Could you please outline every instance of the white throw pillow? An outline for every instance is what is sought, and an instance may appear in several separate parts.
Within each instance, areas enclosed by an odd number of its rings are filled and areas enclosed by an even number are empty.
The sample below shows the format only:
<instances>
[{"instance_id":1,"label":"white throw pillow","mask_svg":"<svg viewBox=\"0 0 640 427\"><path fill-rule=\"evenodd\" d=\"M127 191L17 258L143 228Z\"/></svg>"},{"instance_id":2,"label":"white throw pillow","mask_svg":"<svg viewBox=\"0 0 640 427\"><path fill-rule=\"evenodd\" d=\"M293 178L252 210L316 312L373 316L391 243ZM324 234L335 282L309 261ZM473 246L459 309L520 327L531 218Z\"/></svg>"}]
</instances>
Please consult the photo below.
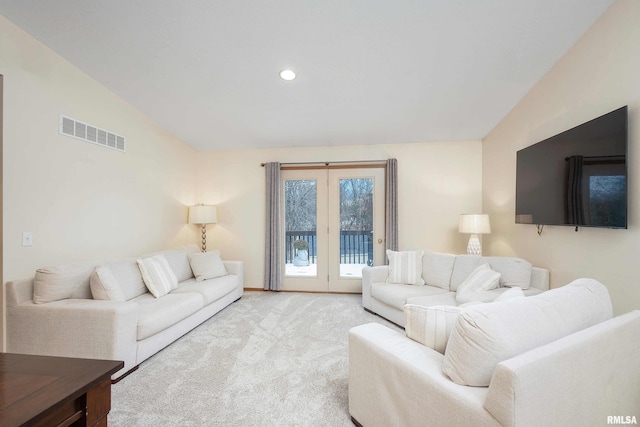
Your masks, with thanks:
<instances>
[{"instance_id":1,"label":"white throw pillow","mask_svg":"<svg viewBox=\"0 0 640 427\"><path fill-rule=\"evenodd\" d=\"M387 255L389 262L389 275L386 281L388 283L419 285L424 285L425 283L422 277L422 261L423 251L403 251L399 252L387 250Z\"/></svg>"},{"instance_id":2,"label":"white throw pillow","mask_svg":"<svg viewBox=\"0 0 640 427\"><path fill-rule=\"evenodd\" d=\"M404 305L405 329L407 337L444 354L449 337L455 325L459 315L465 309L461 307L451 306L433 306L427 307L409 304Z\"/></svg>"},{"instance_id":3,"label":"white throw pillow","mask_svg":"<svg viewBox=\"0 0 640 427\"><path fill-rule=\"evenodd\" d=\"M476 292L486 291L494 289L498 287L500 282L500 273L494 271L485 263L475 268L471 273L459 286L456 293L456 299L459 303L471 301L469 294Z\"/></svg>"},{"instance_id":4,"label":"white throw pillow","mask_svg":"<svg viewBox=\"0 0 640 427\"><path fill-rule=\"evenodd\" d=\"M90 278L90 286L93 298L97 300L125 301L126 299L123 290L121 286L109 268L101 265L96 267Z\"/></svg>"},{"instance_id":5,"label":"white throw pillow","mask_svg":"<svg viewBox=\"0 0 640 427\"><path fill-rule=\"evenodd\" d=\"M71 264L46 267L37 269L35 273L33 293L33 302L36 304L46 303L69 298L91 298L90 281L90 277L97 263L82 263L78 264Z\"/></svg>"},{"instance_id":6,"label":"white throw pillow","mask_svg":"<svg viewBox=\"0 0 640 427\"><path fill-rule=\"evenodd\" d=\"M191 268L198 282L227 275L228 273L222 261L218 250L214 250L214 251L202 253L192 253L188 254L188 257Z\"/></svg>"},{"instance_id":7,"label":"white throw pillow","mask_svg":"<svg viewBox=\"0 0 640 427\"><path fill-rule=\"evenodd\" d=\"M593 279L578 279L571 284L530 297L517 299L506 303L478 304L463 311L452 330L443 361L443 372L456 384L488 387L494 371L498 363L537 347L541 346L611 318L612 308L607 288Z\"/></svg>"},{"instance_id":8,"label":"white throw pillow","mask_svg":"<svg viewBox=\"0 0 640 427\"><path fill-rule=\"evenodd\" d=\"M161 255L157 255L152 257L136 260L146 286L153 295L158 298L167 294L172 290L176 289L178 284L177 278L171 269L166 259Z\"/></svg>"}]
</instances>

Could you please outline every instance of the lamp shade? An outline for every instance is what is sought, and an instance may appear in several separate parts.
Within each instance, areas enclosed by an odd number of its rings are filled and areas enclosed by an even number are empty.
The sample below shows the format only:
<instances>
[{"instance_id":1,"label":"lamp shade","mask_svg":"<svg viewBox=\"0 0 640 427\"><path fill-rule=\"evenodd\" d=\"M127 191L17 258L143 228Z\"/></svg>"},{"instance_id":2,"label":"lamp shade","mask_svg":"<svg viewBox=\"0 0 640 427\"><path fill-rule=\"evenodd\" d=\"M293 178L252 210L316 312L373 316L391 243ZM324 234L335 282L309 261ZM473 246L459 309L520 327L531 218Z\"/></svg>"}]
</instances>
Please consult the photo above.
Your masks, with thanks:
<instances>
[{"instance_id":1,"label":"lamp shade","mask_svg":"<svg viewBox=\"0 0 640 427\"><path fill-rule=\"evenodd\" d=\"M487 234L491 233L489 217L487 214L461 214L459 222L459 233L478 234Z\"/></svg>"},{"instance_id":2,"label":"lamp shade","mask_svg":"<svg viewBox=\"0 0 640 427\"><path fill-rule=\"evenodd\" d=\"M212 205L197 205L189 207L189 215L188 222L191 224L212 224L217 222L217 211L216 206Z\"/></svg>"}]
</instances>

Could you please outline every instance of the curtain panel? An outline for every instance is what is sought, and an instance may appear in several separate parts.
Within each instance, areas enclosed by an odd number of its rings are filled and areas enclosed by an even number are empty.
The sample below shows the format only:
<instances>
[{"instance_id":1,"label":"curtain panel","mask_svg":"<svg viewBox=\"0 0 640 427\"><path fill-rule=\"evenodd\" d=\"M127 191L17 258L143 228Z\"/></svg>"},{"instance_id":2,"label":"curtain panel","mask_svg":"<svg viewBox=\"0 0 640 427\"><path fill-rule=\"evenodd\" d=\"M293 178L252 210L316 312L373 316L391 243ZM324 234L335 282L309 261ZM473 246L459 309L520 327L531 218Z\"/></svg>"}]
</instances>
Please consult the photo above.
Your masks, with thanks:
<instances>
[{"instance_id":1,"label":"curtain panel","mask_svg":"<svg viewBox=\"0 0 640 427\"><path fill-rule=\"evenodd\" d=\"M280 219L281 215L280 166L280 162L270 162L265 164L266 184L266 225L265 248L265 277L264 290L280 291L281 287L281 223Z\"/></svg>"},{"instance_id":2,"label":"curtain panel","mask_svg":"<svg viewBox=\"0 0 640 427\"><path fill-rule=\"evenodd\" d=\"M397 158L387 159L386 166L386 179L385 188L386 198L385 196L386 204L385 235L386 249L396 251L398 250L398 165Z\"/></svg>"}]
</instances>

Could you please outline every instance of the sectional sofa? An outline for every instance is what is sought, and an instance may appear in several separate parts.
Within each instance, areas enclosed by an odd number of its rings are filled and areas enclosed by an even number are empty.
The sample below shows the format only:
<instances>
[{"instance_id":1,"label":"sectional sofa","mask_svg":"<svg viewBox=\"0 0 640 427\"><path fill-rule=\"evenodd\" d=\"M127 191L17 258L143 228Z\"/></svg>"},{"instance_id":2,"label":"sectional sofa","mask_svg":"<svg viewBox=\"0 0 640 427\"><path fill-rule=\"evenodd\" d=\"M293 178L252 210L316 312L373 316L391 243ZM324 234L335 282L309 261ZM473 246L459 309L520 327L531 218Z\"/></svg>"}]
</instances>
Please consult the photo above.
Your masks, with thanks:
<instances>
[{"instance_id":1,"label":"sectional sofa","mask_svg":"<svg viewBox=\"0 0 640 427\"><path fill-rule=\"evenodd\" d=\"M375 323L355 327L349 333L349 410L354 422L367 427L388 426L450 426L463 427L504 426L508 427L543 426L599 426L611 424L637 424L640 413L640 364L636 358L640 339L640 309L612 318L612 307L606 287L592 279L579 279L572 283L534 296L473 305L455 314L456 318L423 325L437 334L444 333L443 323L452 320L454 324L443 352L408 337L410 326L405 334ZM425 310L437 312L439 308L431 307ZM425 316L426 324L433 317Z\"/></svg>"},{"instance_id":2,"label":"sectional sofa","mask_svg":"<svg viewBox=\"0 0 640 427\"><path fill-rule=\"evenodd\" d=\"M401 326L405 324L403 308L406 303L424 306L434 306L438 305L455 306L473 301L490 302L512 287L520 288L526 296L536 295L549 289L549 270L542 268L534 267L528 262L520 258L508 257L488 257L468 255L457 255L427 251L404 251L400 253L389 251L389 265L362 268L362 304L366 310L379 315ZM493 270L499 274L499 285L494 289L473 293L472 297L468 295L462 296L457 290L475 269L485 263ZM403 257L416 257L400 263L397 258L401 253Z\"/></svg>"},{"instance_id":3,"label":"sectional sofa","mask_svg":"<svg viewBox=\"0 0 640 427\"><path fill-rule=\"evenodd\" d=\"M7 307L7 351L17 353L116 360L125 361L124 368L113 375L112 379L117 379L242 296L243 292L243 264L238 261L222 261L214 253L200 254L197 246L193 245L133 258L46 267L37 270L34 278L8 282L6 287ZM162 261L153 265L159 268L142 268L138 260L151 260ZM150 277L160 284L150 289L146 283ZM165 283L156 277L176 279L172 284Z\"/></svg>"}]
</instances>

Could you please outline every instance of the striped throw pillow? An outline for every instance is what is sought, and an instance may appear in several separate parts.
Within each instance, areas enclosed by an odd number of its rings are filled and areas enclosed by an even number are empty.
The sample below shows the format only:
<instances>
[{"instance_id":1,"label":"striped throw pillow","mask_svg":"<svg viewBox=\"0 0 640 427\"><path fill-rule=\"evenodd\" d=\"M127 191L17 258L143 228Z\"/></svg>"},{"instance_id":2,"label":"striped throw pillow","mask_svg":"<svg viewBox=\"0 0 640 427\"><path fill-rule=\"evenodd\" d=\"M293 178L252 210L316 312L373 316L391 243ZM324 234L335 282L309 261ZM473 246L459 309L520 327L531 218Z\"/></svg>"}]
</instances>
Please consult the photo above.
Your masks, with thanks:
<instances>
[{"instance_id":1,"label":"striped throw pillow","mask_svg":"<svg viewBox=\"0 0 640 427\"><path fill-rule=\"evenodd\" d=\"M425 283L422 277L422 263L423 251L403 251L399 252L387 250L387 255L389 262L389 275L387 279L387 283L418 285L424 285Z\"/></svg>"},{"instance_id":2,"label":"striped throw pillow","mask_svg":"<svg viewBox=\"0 0 640 427\"><path fill-rule=\"evenodd\" d=\"M411 339L444 354L449 337L457 321L459 315L465 308L454 306L435 306L427 307L408 304L404 306L405 326L406 335Z\"/></svg>"},{"instance_id":3,"label":"striped throw pillow","mask_svg":"<svg viewBox=\"0 0 640 427\"><path fill-rule=\"evenodd\" d=\"M461 293L466 292L481 291L485 291L497 288L499 286L501 274L491 269L487 263L484 263L474 269L470 275L459 285L457 292Z\"/></svg>"},{"instance_id":4,"label":"striped throw pillow","mask_svg":"<svg viewBox=\"0 0 640 427\"><path fill-rule=\"evenodd\" d=\"M176 276L170 267L166 259L161 255L157 255L149 258L138 259L137 262L139 268L144 282L149 291L157 298L165 295L177 288L178 282Z\"/></svg>"}]
</instances>

